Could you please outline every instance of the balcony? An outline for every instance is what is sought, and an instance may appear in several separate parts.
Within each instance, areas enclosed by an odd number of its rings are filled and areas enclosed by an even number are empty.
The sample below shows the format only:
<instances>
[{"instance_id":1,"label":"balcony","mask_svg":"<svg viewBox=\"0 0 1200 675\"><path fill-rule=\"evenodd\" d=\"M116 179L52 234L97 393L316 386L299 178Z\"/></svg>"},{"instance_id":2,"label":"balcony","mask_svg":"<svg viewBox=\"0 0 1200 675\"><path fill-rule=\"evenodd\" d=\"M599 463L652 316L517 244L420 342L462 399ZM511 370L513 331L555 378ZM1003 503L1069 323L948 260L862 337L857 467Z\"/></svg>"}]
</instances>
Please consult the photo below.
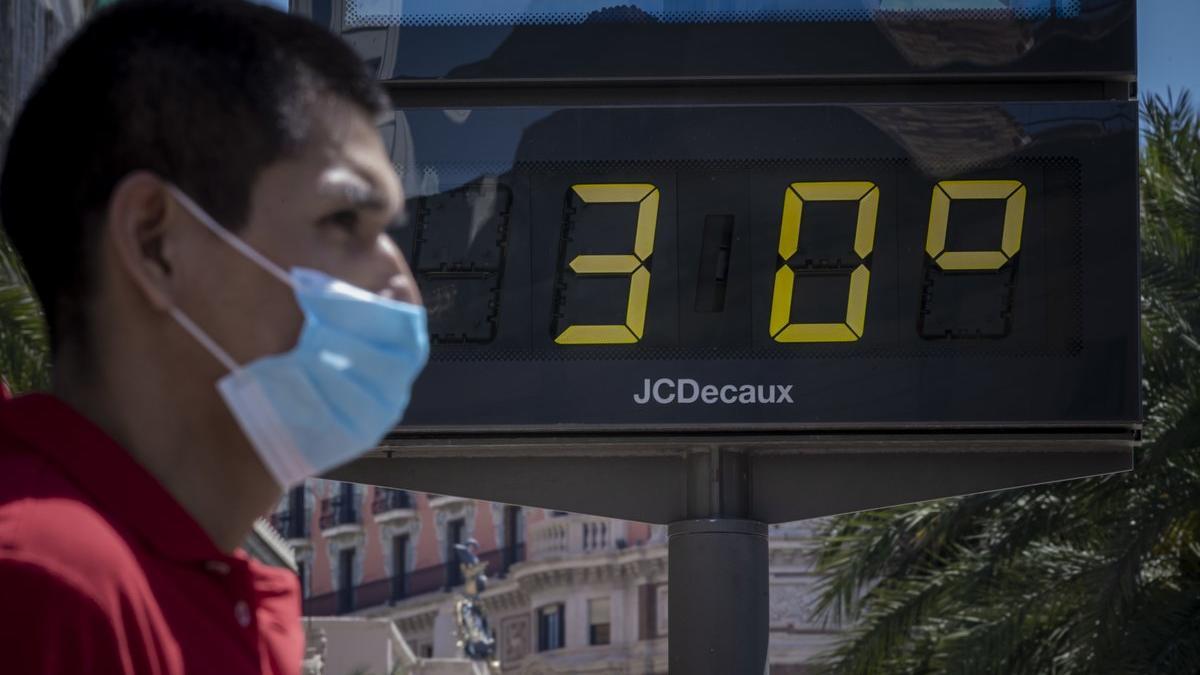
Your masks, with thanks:
<instances>
[{"instance_id":1,"label":"balcony","mask_svg":"<svg viewBox=\"0 0 1200 675\"><path fill-rule=\"evenodd\" d=\"M300 510L287 509L270 514L269 520L273 528L281 534L293 547L309 543L311 515L311 510L306 509Z\"/></svg>"},{"instance_id":2,"label":"balcony","mask_svg":"<svg viewBox=\"0 0 1200 675\"><path fill-rule=\"evenodd\" d=\"M405 574L368 581L353 588L350 602L343 601L339 606L338 591L304 599L303 614L307 616L332 616L385 605L393 605L406 599L446 590L448 565L438 564L414 570ZM506 574L509 562L522 560L524 556L524 546L519 544L514 550L498 549L481 553L479 558L489 563L486 573L492 578L502 578Z\"/></svg>"},{"instance_id":3,"label":"balcony","mask_svg":"<svg viewBox=\"0 0 1200 675\"><path fill-rule=\"evenodd\" d=\"M397 520L415 517L415 506L410 494L407 491L376 487L371 506L371 510L377 522L381 524Z\"/></svg>"},{"instance_id":4,"label":"balcony","mask_svg":"<svg viewBox=\"0 0 1200 675\"><path fill-rule=\"evenodd\" d=\"M602 517L582 515L567 515L560 517L552 517L529 526L530 559L537 561L562 559L617 551L626 548L626 522Z\"/></svg>"},{"instance_id":5,"label":"balcony","mask_svg":"<svg viewBox=\"0 0 1200 675\"><path fill-rule=\"evenodd\" d=\"M343 493L331 498L321 499L320 525L323 535L328 538L344 534L355 534L361 531L361 518L358 507L356 495Z\"/></svg>"}]
</instances>

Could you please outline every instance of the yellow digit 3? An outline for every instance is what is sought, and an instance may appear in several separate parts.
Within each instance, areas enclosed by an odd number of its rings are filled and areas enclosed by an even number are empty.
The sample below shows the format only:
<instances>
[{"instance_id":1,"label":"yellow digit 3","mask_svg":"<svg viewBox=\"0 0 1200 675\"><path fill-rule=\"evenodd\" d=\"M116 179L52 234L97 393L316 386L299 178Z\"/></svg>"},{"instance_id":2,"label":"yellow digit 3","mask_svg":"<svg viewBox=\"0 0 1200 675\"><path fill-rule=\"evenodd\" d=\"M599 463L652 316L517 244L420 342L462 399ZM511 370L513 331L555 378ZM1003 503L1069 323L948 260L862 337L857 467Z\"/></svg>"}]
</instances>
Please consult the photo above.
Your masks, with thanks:
<instances>
[{"instance_id":1,"label":"yellow digit 3","mask_svg":"<svg viewBox=\"0 0 1200 675\"><path fill-rule=\"evenodd\" d=\"M804 203L814 201L858 201L857 217L853 248L859 259L865 259L873 250L879 198L879 191L874 183L863 181L842 181L838 182L801 182L791 184L785 195L778 250L784 264L776 271L770 316L770 333L775 341L783 343L856 341L863 335L870 277L870 272L864 261L850 272L850 282L844 321L837 323L790 323L796 274L787 262L798 250Z\"/></svg>"},{"instance_id":2,"label":"yellow digit 3","mask_svg":"<svg viewBox=\"0 0 1200 675\"><path fill-rule=\"evenodd\" d=\"M644 264L653 252L659 205L659 191L654 185L638 183L615 184L576 184L571 189L585 203L637 203L638 209L633 254L577 255L569 264L571 270L578 275L629 275L630 283L624 324L570 325L555 338L557 344L626 344L639 342L643 335L649 295L650 272Z\"/></svg>"}]
</instances>

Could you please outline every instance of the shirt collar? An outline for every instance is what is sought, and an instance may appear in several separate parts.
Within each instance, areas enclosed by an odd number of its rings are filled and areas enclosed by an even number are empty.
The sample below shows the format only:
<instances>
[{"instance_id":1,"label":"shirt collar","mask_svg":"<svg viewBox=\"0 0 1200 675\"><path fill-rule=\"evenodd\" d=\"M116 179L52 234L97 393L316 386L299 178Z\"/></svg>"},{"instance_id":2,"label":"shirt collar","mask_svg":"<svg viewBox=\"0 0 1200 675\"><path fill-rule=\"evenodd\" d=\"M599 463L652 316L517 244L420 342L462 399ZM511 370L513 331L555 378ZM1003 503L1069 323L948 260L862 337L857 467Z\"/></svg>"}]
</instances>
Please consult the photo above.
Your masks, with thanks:
<instances>
[{"instance_id":1,"label":"shirt collar","mask_svg":"<svg viewBox=\"0 0 1200 675\"><path fill-rule=\"evenodd\" d=\"M33 394L0 403L0 433L21 440L32 450L54 464L76 485L95 500L102 513L136 534L150 548L171 559L182 561L197 561L227 558L195 520L144 467L102 430L67 404L48 394Z\"/></svg>"}]
</instances>

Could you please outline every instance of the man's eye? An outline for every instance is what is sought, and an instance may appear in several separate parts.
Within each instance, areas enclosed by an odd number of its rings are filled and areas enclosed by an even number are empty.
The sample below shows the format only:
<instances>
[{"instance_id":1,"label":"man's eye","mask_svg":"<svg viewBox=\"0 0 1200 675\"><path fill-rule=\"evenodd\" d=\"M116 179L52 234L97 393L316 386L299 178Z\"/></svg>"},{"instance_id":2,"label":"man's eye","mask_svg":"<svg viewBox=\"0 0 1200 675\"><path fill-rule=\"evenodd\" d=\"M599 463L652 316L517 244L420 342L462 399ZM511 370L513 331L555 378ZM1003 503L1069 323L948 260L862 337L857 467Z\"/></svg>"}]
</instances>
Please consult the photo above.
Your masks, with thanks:
<instances>
[{"instance_id":1,"label":"man's eye","mask_svg":"<svg viewBox=\"0 0 1200 675\"><path fill-rule=\"evenodd\" d=\"M344 210L332 214L324 218L325 223L343 230L348 233L353 233L359 225L359 217L357 212L353 210Z\"/></svg>"}]
</instances>

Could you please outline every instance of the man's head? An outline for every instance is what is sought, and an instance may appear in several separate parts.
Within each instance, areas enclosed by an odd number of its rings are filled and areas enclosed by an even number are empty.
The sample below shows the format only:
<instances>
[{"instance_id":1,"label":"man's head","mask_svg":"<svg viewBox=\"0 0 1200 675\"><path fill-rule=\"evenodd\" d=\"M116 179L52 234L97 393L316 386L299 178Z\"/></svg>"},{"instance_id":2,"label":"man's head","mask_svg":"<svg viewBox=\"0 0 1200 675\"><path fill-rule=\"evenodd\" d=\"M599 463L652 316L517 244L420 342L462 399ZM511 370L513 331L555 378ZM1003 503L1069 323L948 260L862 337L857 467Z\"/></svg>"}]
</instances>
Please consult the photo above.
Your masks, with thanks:
<instances>
[{"instance_id":1,"label":"man's head","mask_svg":"<svg viewBox=\"0 0 1200 675\"><path fill-rule=\"evenodd\" d=\"M239 364L292 348L304 321L291 290L207 229L175 198L171 185L190 196L207 214L283 269L306 266L400 300L420 302L404 260L384 232L400 211L404 196L374 123L387 102L354 53L336 37L305 20L238 0L127 0L95 16L66 47L33 92L13 131L0 184L0 219L25 264L48 317L56 355L55 390L75 403L88 398L109 431L138 455L138 443L159 448L183 437L236 459L252 456L213 387L226 370L170 317L173 308L189 317Z\"/></svg>"},{"instance_id":2,"label":"man's head","mask_svg":"<svg viewBox=\"0 0 1200 675\"><path fill-rule=\"evenodd\" d=\"M263 245L282 265L305 264L368 286L379 280L364 274L360 257L381 244L373 236L394 214L400 201L398 186L372 126L387 102L354 53L332 34L302 19L237 0L213 2L128 0L97 16L63 51L29 99L14 129L0 186L0 221L23 259L48 317L55 349L88 347L103 316L95 316L97 293L104 293L105 233L115 217L187 221L155 183L159 180L177 185L226 227ZM199 228L192 228L166 265L185 257L209 268L244 265ZM359 196L379 207L365 228L349 202ZM236 276L254 284L238 289L242 296L269 282L248 268ZM163 243L143 222L137 245L146 248ZM218 288L170 289L216 293ZM318 197L318 188L340 195Z\"/></svg>"}]
</instances>

